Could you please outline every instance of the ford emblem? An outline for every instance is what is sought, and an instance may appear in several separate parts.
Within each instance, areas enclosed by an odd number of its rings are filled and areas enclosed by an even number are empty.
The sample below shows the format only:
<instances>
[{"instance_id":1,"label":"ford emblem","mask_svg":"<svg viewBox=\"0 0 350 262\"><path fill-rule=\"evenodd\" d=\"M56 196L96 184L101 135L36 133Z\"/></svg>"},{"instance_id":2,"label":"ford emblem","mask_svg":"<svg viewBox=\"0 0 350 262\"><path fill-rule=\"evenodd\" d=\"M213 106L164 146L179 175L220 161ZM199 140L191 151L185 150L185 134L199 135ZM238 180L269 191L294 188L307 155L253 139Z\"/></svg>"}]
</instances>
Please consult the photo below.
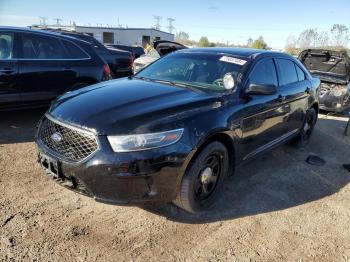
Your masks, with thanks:
<instances>
[{"instance_id":1,"label":"ford emblem","mask_svg":"<svg viewBox=\"0 0 350 262\"><path fill-rule=\"evenodd\" d=\"M57 133L53 133L51 136L51 139L57 143L61 142L62 141L62 137L60 133L56 132Z\"/></svg>"}]
</instances>

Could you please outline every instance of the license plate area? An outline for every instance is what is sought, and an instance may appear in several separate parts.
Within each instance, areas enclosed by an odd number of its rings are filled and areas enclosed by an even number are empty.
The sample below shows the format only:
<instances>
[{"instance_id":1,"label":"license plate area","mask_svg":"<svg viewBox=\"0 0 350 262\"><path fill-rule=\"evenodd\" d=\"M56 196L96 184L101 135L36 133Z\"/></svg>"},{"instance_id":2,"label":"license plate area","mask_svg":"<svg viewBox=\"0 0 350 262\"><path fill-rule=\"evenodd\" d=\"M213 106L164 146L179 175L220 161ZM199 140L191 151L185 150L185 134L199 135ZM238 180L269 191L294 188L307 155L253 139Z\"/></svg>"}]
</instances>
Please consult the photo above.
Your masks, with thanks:
<instances>
[{"instance_id":1,"label":"license plate area","mask_svg":"<svg viewBox=\"0 0 350 262\"><path fill-rule=\"evenodd\" d=\"M39 153L39 160L42 167L44 169L47 171L47 174L52 176L55 178L62 178L62 174L61 169L60 162L42 153Z\"/></svg>"}]
</instances>

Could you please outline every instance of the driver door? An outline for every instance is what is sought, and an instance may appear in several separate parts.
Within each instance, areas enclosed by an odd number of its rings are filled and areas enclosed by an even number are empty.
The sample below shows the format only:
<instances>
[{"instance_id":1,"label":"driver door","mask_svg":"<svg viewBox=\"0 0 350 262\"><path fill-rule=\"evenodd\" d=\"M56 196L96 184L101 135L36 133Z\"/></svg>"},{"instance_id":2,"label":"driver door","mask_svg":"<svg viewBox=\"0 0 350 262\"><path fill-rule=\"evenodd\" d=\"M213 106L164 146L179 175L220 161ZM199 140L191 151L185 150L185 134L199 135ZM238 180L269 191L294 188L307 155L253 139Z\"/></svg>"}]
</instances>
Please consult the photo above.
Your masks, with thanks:
<instances>
[{"instance_id":1,"label":"driver door","mask_svg":"<svg viewBox=\"0 0 350 262\"><path fill-rule=\"evenodd\" d=\"M290 106L287 104L283 104L278 93L271 95L250 95L246 100L242 112L244 116L242 119L240 124L242 132L242 144L243 160L248 159L273 146L279 142L284 136L287 130L286 129L285 118L290 110ZM264 58L256 63L249 75L246 87L247 87L251 84L270 85L278 86L278 78L275 60L272 58Z\"/></svg>"}]
</instances>

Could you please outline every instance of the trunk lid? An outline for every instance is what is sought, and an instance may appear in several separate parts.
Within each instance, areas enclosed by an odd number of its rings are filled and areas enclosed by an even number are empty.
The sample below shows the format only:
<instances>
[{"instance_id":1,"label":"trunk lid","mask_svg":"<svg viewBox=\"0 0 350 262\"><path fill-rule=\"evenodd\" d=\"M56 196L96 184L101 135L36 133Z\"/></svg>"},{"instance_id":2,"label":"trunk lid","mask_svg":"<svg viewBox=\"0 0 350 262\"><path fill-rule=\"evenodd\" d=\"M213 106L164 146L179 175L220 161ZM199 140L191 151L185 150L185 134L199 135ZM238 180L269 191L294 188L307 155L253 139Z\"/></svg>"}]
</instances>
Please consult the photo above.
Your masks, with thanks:
<instances>
[{"instance_id":1,"label":"trunk lid","mask_svg":"<svg viewBox=\"0 0 350 262\"><path fill-rule=\"evenodd\" d=\"M310 72L314 76L319 78L323 81L342 84L345 84L349 82L350 70L350 59L345 51L337 51L322 49L308 49L301 52L298 58Z\"/></svg>"},{"instance_id":2,"label":"trunk lid","mask_svg":"<svg viewBox=\"0 0 350 262\"><path fill-rule=\"evenodd\" d=\"M163 56L167 54L177 50L186 49L187 47L179 43L170 41L162 40L158 41L155 41L153 45L154 49L158 52L160 56Z\"/></svg>"}]
</instances>

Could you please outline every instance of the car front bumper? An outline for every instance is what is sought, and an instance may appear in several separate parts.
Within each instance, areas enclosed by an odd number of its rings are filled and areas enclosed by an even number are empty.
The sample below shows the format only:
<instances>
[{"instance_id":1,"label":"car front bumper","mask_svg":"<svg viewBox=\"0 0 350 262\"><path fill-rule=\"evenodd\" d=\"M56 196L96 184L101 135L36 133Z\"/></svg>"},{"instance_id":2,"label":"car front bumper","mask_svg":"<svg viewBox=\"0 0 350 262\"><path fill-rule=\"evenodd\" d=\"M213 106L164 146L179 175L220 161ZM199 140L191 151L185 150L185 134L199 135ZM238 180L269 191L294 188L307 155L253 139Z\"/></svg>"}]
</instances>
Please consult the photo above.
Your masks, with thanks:
<instances>
[{"instance_id":1,"label":"car front bumper","mask_svg":"<svg viewBox=\"0 0 350 262\"><path fill-rule=\"evenodd\" d=\"M192 149L186 145L180 142L170 146L162 148L144 151L128 153L116 153L112 151L106 137L99 137L100 149L93 155L86 160L80 163L71 163L59 158L49 149L38 140L36 141L38 146L38 161L44 169L56 182L70 189L88 196L92 197L97 201L114 204L124 204L151 201L156 201L169 202L175 199L181 181L182 175L193 153Z\"/></svg>"},{"instance_id":2,"label":"car front bumper","mask_svg":"<svg viewBox=\"0 0 350 262\"><path fill-rule=\"evenodd\" d=\"M348 91L347 93L341 96L334 96L329 94L325 94L322 96L320 96L320 106L319 104L320 109L327 111L340 113L347 109L350 105L350 95Z\"/></svg>"}]
</instances>

